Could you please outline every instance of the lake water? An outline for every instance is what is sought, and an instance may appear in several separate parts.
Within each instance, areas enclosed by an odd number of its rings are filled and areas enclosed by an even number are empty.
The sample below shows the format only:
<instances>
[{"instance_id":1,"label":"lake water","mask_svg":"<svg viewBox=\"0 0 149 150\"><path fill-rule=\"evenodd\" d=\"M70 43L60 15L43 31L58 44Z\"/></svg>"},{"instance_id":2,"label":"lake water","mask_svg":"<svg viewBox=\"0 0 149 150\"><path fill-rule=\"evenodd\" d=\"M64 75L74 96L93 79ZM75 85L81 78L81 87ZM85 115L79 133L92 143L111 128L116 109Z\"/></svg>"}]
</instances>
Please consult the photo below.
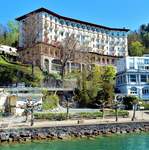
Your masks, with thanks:
<instances>
[{"instance_id":1,"label":"lake water","mask_svg":"<svg viewBox=\"0 0 149 150\"><path fill-rule=\"evenodd\" d=\"M149 150L149 134L136 134L134 135L114 135L107 137L98 137L94 139L88 140L90 139L83 139L67 141L60 141L42 142L37 142L25 144L7 145L2 145L0 146L0 150Z\"/></svg>"}]
</instances>

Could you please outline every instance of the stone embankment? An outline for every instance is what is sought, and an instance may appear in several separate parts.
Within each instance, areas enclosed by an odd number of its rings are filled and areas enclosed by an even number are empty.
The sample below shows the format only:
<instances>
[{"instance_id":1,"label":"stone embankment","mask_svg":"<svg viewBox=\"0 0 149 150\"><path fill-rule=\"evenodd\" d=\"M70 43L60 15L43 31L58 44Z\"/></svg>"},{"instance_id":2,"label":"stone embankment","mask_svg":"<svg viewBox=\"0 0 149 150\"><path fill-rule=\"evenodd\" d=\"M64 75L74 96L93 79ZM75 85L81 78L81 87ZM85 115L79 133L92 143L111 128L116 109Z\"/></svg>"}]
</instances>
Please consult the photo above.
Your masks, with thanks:
<instances>
[{"instance_id":1,"label":"stone embankment","mask_svg":"<svg viewBox=\"0 0 149 150\"><path fill-rule=\"evenodd\" d=\"M8 129L1 129L0 132L0 139L1 143L6 142L10 143L15 142L24 142L36 140L43 140L66 139L77 138L90 137L88 138L93 137L100 135L113 134L121 134L137 132L148 132L149 130L149 122L129 122L125 123L114 123L102 124L86 125L66 126L49 127L39 128L28 128Z\"/></svg>"}]
</instances>

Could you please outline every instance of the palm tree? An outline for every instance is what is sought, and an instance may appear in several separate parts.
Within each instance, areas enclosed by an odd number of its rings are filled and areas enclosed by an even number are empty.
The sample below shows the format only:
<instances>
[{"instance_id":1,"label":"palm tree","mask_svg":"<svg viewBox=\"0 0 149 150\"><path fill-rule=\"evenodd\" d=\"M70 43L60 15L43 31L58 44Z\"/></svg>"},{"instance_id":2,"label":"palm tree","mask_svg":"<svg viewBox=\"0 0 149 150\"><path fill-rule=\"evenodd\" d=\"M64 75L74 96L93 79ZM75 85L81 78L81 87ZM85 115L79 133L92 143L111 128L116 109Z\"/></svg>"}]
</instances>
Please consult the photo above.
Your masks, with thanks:
<instances>
[{"instance_id":1,"label":"palm tree","mask_svg":"<svg viewBox=\"0 0 149 150\"><path fill-rule=\"evenodd\" d=\"M118 108L119 102L117 101L114 102L115 115L116 118L115 119L116 122L118 122Z\"/></svg>"},{"instance_id":2,"label":"palm tree","mask_svg":"<svg viewBox=\"0 0 149 150\"><path fill-rule=\"evenodd\" d=\"M136 111L138 103L138 101L139 101L137 97L133 97L132 101L133 111L132 121L134 121L136 118Z\"/></svg>"}]
</instances>

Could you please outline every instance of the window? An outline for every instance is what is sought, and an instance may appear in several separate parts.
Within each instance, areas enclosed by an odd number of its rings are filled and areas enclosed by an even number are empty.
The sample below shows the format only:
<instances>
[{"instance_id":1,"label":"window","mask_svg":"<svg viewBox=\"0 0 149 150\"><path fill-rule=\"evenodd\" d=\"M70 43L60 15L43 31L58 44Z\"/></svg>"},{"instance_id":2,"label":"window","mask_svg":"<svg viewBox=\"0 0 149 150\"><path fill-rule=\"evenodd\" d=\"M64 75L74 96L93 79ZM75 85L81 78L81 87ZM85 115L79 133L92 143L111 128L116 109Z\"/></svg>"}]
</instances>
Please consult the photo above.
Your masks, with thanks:
<instances>
[{"instance_id":1,"label":"window","mask_svg":"<svg viewBox=\"0 0 149 150\"><path fill-rule=\"evenodd\" d=\"M51 63L52 63L52 65L51 69L55 71L59 71L60 72L62 68L61 61L58 59L53 59Z\"/></svg>"},{"instance_id":2,"label":"window","mask_svg":"<svg viewBox=\"0 0 149 150\"><path fill-rule=\"evenodd\" d=\"M107 59L107 64L109 64L109 59Z\"/></svg>"},{"instance_id":3,"label":"window","mask_svg":"<svg viewBox=\"0 0 149 150\"><path fill-rule=\"evenodd\" d=\"M130 82L136 82L136 75L130 75Z\"/></svg>"},{"instance_id":4,"label":"window","mask_svg":"<svg viewBox=\"0 0 149 150\"><path fill-rule=\"evenodd\" d=\"M90 28L91 27L87 26L87 29L90 30Z\"/></svg>"},{"instance_id":5,"label":"window","mask_svg":"<svg viewBox=\"0 0 149 150\"><path fill-rule=\"evenodd\" d=\"M123 75L123 83L126 83L126 77L127 76Z\"/></svg>"},{"instance_id":6,"label":"window","mask_svg":"<svg viewBox=\"0 0 149 150\"><path fill-rule=\"evenodd\" d=\"M60 20L60 24L63 25L64 24L64 20Z\"/></svg>"},{"instance_id":7,"label":"window","mask_svg":"<svg viewBox=\"0 0 149 150\"><path fill-rule=\"evenodd\" d=\"M144 64L149 64L149 59L145 59L144 62Z\"/></svg>"},{"instance_id":8,"label":"window","mask_svg":"<svg viewBox=\"0 0 149 150\"><path fill-rule=\"evenodd\" d=\"M64 34L63 30L61 33L61 36L65 35Z\"/></svg>"},{"instance_id":9,"label":"window","mask_svg":"<svg viewBox=\"0 0 149 150\"><path fill-rule=\"evenodd\" d=\"M104 64L105 63L105 59L103 57L102 59L102 63Z\"/></svg>"},{"instance_id":10,"label":"window","mask_svg":"<svg viewBox=\"0 0 149 150\"><path fill-rule=\"evenodd\" d=\"M115 64L115 60L113 58L112 60L112 64Z\"/></svg>"},{"instance_id":11,"label":"window","mask_svg":"<svg viewBox=\"0 0 149 150\"><path fill-rule=\"evenodd\" d=\"M44 60L45 71L49 72L49 60L47 59Z\"/></svg>"},{"instance_id":12,"label":"window","mask_svg":"<svg viewBox=\"0 0 149 150\"><path fill-rule=\"evenodd\" d=\"M147 87L145 88L143 88L142 91L143 95L145 95L149 94L149 88Z\"/></svg>"},{"instance_id":13,"label":"window","mask_svg":"<svg viewBox=\"0 0 149 150\"><path fill-rule=\"evenodd\" d=\"M145 75L141 75L141 82L147 82L147 76Z\"/></svg>"},{"instance_id":14,"label":"window","mask_svg":"<svg viewBox=\"0 0 149 150\"><path fill-rule=\"evenodd\" d=\"M131 87L130 90L130 94L137 94L137 88L135 87Z\"/></svg>"},{"instance_id":15,"label":"window","mask_svg":"<svg viewBox=\"0 0 149 150\"><path fill-rule=\"evenodd\" d=\"M134 65L131 61L129 64L129 69L134 69Z\"/></svg>"},{"instance_id":16,"label":"window","mask_svg":"<svg viewBox=\"0 0 149 150\"><path fill-rule=\"evenodd\" d=\"M144 66L139 65L138 68L140 70L144 70Z\"/></svg>"},{"instance_id":17,"label":"window","mask_svg":"<svg viewBox=\"0 0 149 150\"><path fill-rule=\"evenodd\" d=\"M67 20L66 25L69 26L70 24L69 20L68 22Z\"/></svg>"},{"instance_id":18,"label":"window","mask_svg":"<svg viewBox=\"0 0 149 150\"><path fill-rule=\"evenodd\" d=\"M149 66L145 66L145 70L149 70Z\"/></svg>"},{"instance_id":19,"label":"window","mask_svg":"<svg viewBox=\"0 0 149 150\"><path fill-rule=\"evenodd\" d=\"M79 24L77 24L77 26L79 29L81 25Z\"/></svg>"}]
</instances>

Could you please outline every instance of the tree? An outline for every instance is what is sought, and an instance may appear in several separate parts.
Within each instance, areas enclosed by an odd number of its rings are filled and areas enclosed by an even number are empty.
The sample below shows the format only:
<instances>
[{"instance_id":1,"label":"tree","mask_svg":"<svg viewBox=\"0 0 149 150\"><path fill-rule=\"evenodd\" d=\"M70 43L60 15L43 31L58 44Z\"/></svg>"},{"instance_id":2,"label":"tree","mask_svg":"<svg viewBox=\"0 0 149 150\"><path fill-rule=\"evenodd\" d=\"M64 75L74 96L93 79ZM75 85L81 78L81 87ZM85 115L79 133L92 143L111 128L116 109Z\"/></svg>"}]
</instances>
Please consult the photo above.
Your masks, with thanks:
<instances>
[{"instance_id":1,"label":"tree","mask_svg":"<svg viewBox=\"0 0 149 150\"><path fill-rule=\"evenodd\" d=\"M90 100L88 93L87 79L88 75L86 69L84 68L80 74L81 75L78 75L77 81L78 87L79 88L75 89L75 95L74 99L78 101L80 105L84 107L87 106Z\"/></svg>"},{"instance_id":2,"label":"tree","mask_svg":"<svg viewBox=\"0 0 149 150\"><path fill-rule=\"evenodd\" d=\"M149 47L149 24L144 24L140 26L139 32L141 39L142 42L146 49L148 49Z\"/></svg>"},{"instance_id":3,"label":"tree","mask_svg":"<svg viewBox=\"0 0 149 150\"><path fill-rule=\"evenodd\" d=\"M92 102L93 101L94 101L97 96L98 92L100 91L102 82L101 75L102 68L100 66L96 66L95 64L94 68L93 66L91 72L89 76L88 89L89 89L88 92L89 96Z\"/></svg>"},{"instance_id":4,"label":"tree","mask_svg":"<svg viewBox=\"0 0 149 150\"><path fill-rule=\"evenodd\" d=\"M116 72L114 68L115 67L109 66L105 67L97 66L92 66L92 67L91 71L85 68L84 69L81 74L78 78L78 87L76 96L79 100L80 104L83 104L85 106L91 106L95 105L98 106L99 104L103 107L108 104L112 105L112 101L114 96L114 79Z\"/></svg>"},{"instance_id":5,"label":"tree","mask_svg":"<svg viewBox=\"0 0 149 150\"><path fill-rule=\"evenodd\" d=\"M65 68L68 61L74 61L75 54L77 50L77 47L78 41L75 39L74 34L70 34L72 35L67 35L67 37L65 38L63 42L62 41L59 47L60 49L60 58L62 67L61 69L61 73L62 85L64 81Z\"/></svg>"},{"instance_id":6,"label":"tree","mask_svg":"<svg viewBox=\"0 0 149 150\"><path fill-rule=\"evenodd\" d=\"M130 57L132 53L130 47L132 43L137 41L141 42L140 34L136 31L131 31L128 35L128 50Z\"/></svg>"},{"instance_id":7,"label":"tree","mask_svg":"<svg viewBox=\"0 0 149 150\"><path fill-rule=\"evenodd\" d=\"M36 44L38 41L40 29L42 28L41 24L42 23L38 21L38 14L34 13L30 14L24 19L23 24L23 28L22 28L24 35L25 39L24 37L24 47L28 48ZM46 26L45 24L44 28L45 30L45 26ZM46 33L46 30L45 31Z\"/></svg>"},{"instance_id":8,"label":"tree","mask_svg":"<svg viewBox=\"0 0 149 150\"><path fill-rule=\"evenodd\" d=\"M134 121L135 120L135 116L138 103L138 101L139 101L137 97L133 97L132 103L133 107L133 112L132 121Z\"/></svg>"},{"instance_id":9,"label":"tree","mask_svg":"<svg viewBox=\"0 0 149 150\"><path fill-rule=\"evenodd\" d=\"M110 104L111 106L113 101L114 95L114 87L115 81L116 71L114 67L112 66L106 66L104 67L103 68L103 73L102 77L103 83L102 88L104 91L106 99L107 98L109 106Z\"/></svg>"},{"instance_id":10,"label":"tree","mask_svg":"<svg viewBox=\"0 0 149 150\"><path fill-rule=\"evenodd\" d=\"M18 47L18 38L19 36L18 23L17 23L14 21L9 21L7 24L7 26L0 25L0 44L2 44L16 47L17 45Z\"/></svg>"},{"instance_id":11,"label":"tree","mask_svg":"<svg viewBox=\"0 0 149 150\"><path fill-rule=\"evenodd\" d=\"M115 121L118 122L118 110L120 102L116 100L115 100L113 104L115 111Z\"/></svg>"},{"instance_id":12,"label":"tree","mask_svg":"<svg viewBox=\"0 0 149 150\"><path fill-rule=\"evenodd\" d=\"M142 56L144 53L145 48L144 47L139 41L135 41L137 42L132 42L130 46L130 50L129 48L130 54L132 56Z\"/></svg>"},{"instance_id":13,"label":"tree","mask_svg":"<svg viewBox=\"0 0 149 150\"><path fill-rule=\"evenodd\" d=\"M139 101L137 97L135 96L127 96L123 98L123 103L126 107L128 109L133 109L133 112L132 121L136 120L135 119L135 114L137 107L137 105Z\"/></svg>"},{"instance_id":14,"label":"tree","mask_svg":"<svg viewBox=\"0 0 149 150\"><path fill-rule=\"evenodd\" d=\"M23 105L19 105L19 108L24 109L24 113L26 117L25 122L27 122L29 114L31 114L31 126L35 125L34 124L34 109L38 107L40 104L37 102L32 102L34 101L30 98L28 99L27 99L25 104Z\"/></svg>"}]
</instances>

